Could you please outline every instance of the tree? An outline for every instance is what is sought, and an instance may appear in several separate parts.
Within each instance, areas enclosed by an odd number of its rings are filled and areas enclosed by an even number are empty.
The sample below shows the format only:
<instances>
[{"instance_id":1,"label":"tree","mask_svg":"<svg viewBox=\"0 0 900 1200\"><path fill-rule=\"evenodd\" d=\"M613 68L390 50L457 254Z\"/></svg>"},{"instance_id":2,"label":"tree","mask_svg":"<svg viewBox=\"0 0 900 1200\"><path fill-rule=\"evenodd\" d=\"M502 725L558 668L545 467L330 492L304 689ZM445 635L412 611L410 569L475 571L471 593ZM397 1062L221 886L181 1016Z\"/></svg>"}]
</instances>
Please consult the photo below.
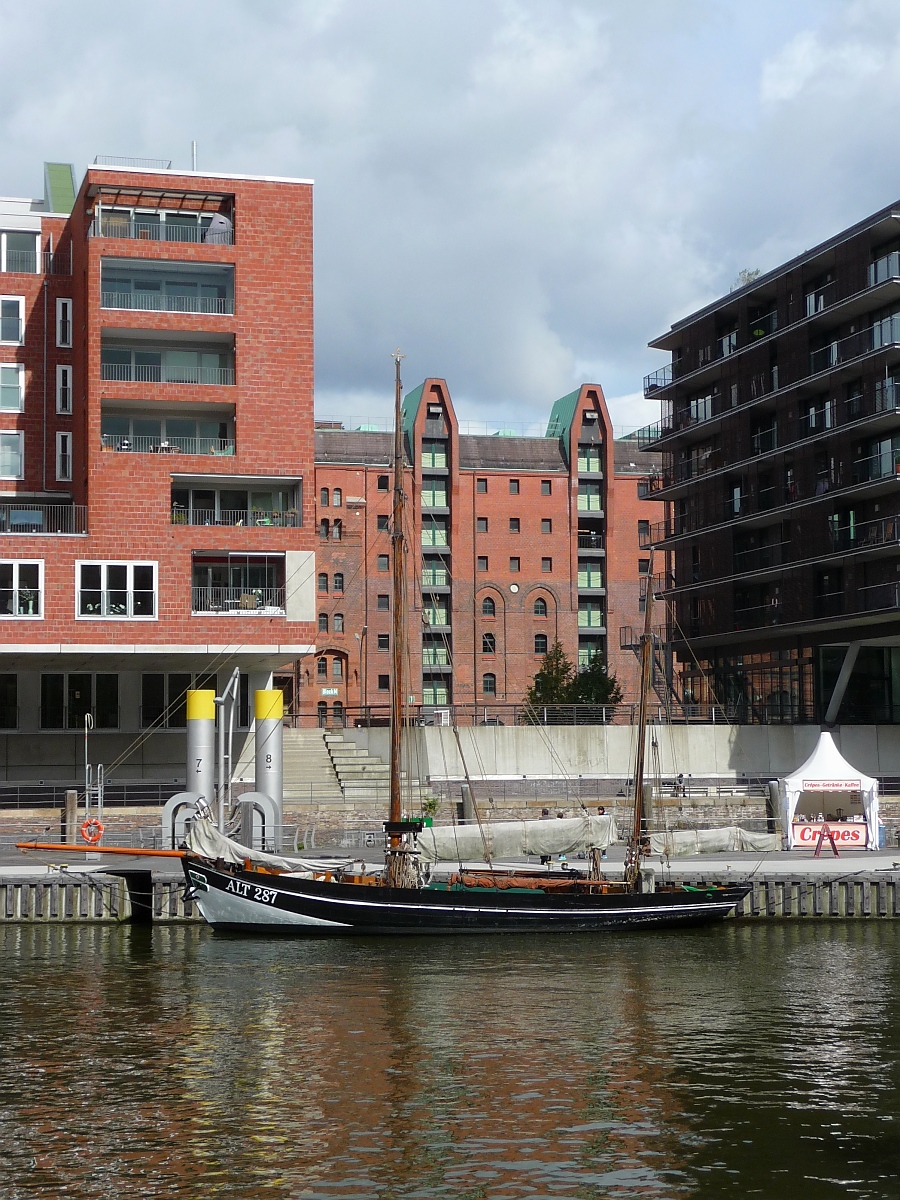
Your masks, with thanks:
<instances>
[{"instance_id":1,"label":"tree","mask_svg":"<svg viewBox=\"0 0 900 1200\"><path fill-rule=\"evenodd\" d=\"M533 706L571 703L570 695L575 676L575 670L561 643L556 639L545 655L526 695L526 702Z\"/></svg>"},{"instance_id":2,"label":"tree","mask_svg":"<svg viewBox=\"0 0 900 1200\"><path fill-rule=\"evenodd\" d=\"M571 703L606 705L616 705L622 702L623 693L615 675L609 673L605 663L599 656L595 656L584 669L575 676L571 685Z\"/></svg>"},{"instance_id":3,"label":"tree","mask_svg":"<svg viewBox=\"0 0 900 1200\"><path fill-rule=\"evenodd\" d=\"M761 272L760 268L742 268L730 290L733 291L737 290L752 282L760 276Z\"/></svg>"}]
</instances>

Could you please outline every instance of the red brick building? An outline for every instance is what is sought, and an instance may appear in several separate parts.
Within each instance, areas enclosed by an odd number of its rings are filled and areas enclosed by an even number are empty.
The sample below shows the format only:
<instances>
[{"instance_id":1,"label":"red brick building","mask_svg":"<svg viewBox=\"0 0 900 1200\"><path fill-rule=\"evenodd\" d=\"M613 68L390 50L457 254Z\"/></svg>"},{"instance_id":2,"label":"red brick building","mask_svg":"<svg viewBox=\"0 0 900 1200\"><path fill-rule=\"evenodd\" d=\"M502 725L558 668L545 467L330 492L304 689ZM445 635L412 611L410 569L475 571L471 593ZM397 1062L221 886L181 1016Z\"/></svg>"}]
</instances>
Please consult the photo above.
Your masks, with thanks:
<instances>
[{"instance_id":1,"label":"red brick building","mask_svg":"<svg viewBox=\"0 0 900 1200\"><path fill-rule=\"evenodd\" d=\"M558 638L581 667L597 655L607 658L627 694L637 689L635 654L620 648L620 628L634 628L641 621L640 574L648 559L639 549L639 522L648 520L647 501L638 502L638 482L654 465L633 439L615 442L601 387L587 384L554 404L545 437L461 435L446 381L430 378L405 397L403 408L408 504L410 656L406 686L411 702L430 708L471 705L493 711L502 704L520 703L548 647ZM321 421L316 427L317 575L318 645L316 655L298 664L296 707L306 718L341 721L362 705L386 706L390 687L390 549L392 436Z\"/></svg>"},{"instance_id":2,"label":"red brick building","mask_svg":"<svg viewBox=\"0 0 900 1200\"><path fill-rule=\"evenodd\" d=\"M119 776L183 775L183 738L148 737L146 732L184 729L184 688L215 677L221 688L237 666L241 671L240 723L249 722L249 693L269 683L272 668L314 647L313 354L312 190L310 181L176 172L164 166L91 166L76 195L71 167L49 163L42 200L0 201L0 611L3 632L0 665L0 776L71 780L87 713L93 718L95 761L120 762Z\"/></svg>"}]
</instances>

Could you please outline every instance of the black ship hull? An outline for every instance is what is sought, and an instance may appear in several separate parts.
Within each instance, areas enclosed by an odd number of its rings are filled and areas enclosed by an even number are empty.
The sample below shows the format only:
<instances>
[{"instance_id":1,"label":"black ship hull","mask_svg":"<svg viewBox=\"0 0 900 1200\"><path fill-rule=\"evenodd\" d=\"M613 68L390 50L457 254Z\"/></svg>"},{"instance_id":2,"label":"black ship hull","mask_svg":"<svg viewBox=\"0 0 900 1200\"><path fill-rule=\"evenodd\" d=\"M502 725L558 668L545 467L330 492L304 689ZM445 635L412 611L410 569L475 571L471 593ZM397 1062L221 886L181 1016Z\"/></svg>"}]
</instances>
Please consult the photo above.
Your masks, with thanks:
<instances>
[{"instance_id":1,"label":"black ship hull","mask_svg":"<svg viewBox=\"0 0 900 1200\"><path fill-rule=\"evenodd\" d=\"M581 932L671 928L708 924L726 918L750 888L740 885L694 889L668 887L646 893L579 888L564 892L554 891L471 888L400 889L288 877L245 870L220 870L199 859L188 857L183 860L188 886L205 920L216 929L300 936L323 934L390 935Z\"/></svg>"}]
</instances>

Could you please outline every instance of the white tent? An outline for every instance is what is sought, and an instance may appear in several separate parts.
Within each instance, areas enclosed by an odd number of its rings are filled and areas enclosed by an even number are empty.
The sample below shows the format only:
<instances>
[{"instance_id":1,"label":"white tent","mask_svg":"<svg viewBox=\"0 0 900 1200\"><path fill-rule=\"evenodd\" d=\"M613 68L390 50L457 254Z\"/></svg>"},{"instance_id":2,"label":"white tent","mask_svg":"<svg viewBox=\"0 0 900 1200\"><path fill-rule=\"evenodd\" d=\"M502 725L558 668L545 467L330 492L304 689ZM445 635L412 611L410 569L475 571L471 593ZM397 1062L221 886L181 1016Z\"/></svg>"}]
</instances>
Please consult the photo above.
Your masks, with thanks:
<instances>
[{"instance_id":1,"label":"white tent","mask_svg":"<svg viewBox=\"0 0 900 1200\"><path fill-rule=\"evenodd\" d=\"M825 818L834 817L839 809L846 815L863 815L868 833L867 848L874 851L878 846L879 810L877 781L851 766L840 754L830 733L822 732L811 756L795 771L778 782L784 830L791 850L795 846L812 848L818 838L818 829L822 824L814 819L820 811ZM852 824L831 819L829 825L839 845L860 845L859 836ZM806 817L807 825L793 823L799 808Z\"/></svg>"}]
</instances>

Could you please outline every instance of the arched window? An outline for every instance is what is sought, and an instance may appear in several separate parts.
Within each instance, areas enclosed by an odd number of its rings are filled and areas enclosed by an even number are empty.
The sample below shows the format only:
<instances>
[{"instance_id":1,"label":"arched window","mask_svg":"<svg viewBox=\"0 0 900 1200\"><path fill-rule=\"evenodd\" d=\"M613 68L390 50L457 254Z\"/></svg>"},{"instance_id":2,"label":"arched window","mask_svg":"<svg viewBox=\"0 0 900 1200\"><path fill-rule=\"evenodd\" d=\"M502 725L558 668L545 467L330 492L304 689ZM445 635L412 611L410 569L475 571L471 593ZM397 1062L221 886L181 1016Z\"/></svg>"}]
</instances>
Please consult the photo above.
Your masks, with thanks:
<instances>
[{"instance_id":1,"label":"arched window","mask_svg":"<svg viewBox=\"0 0 900 1200\"><path fill-rule=\"evenodd\" d=\"M534 637L534 653L538 655L546 655L548 651L548 639L547 635L541 634L536 634Z\"/></svg>"},{"instance_id":2,"label":"arched window","mask_svg":"<svg viewBox=\"0 0 900 1200\"><path fill-rule=\"evenodd\" d=\"M328 594L328 574L323 572L318 574L317 588L318 592Z\"/></svg>"},{"instance_id":3,"label":"arched window","mask_svg":"<svg viewBox=\"0 0 900 1200\"><path fill-rule=\"evenodd\" d=\"M333 489L332 501L333 507L341 507L342 503L342 489L338 488Z\"/></svg>"},{"instance_id":4,"label":"arched window","mask_svg":"<svg viewBox=\"0 0 900 1200\"><path fill-rule=\"evenodd\" d=\"M329 507L329 489L324 487L320 489L320 507Z\"/></svg>"},{"instance_id":5,"label":"arched window","mask_svg":"<svg viewBox=\"0 0 900 1200\"><path fill-rule=\"evenodd\" d=\"M344 574L339 572L340 573L335 573L333 581L333 588L334 592L343 592L344 588Z\"/></svg>"},{"instance_id":6,"label":"arched window","mask_svg":"<svg viewBox=\"0 0 900 1200\"><path fill-rule=\"evenodd\" d=\"M334 679L343 679L343 660L339 657L334 657L332 661L332 674Z\"/></svg>"},{"instance_id":7,"label":"arched window","mask_svg":"<svg viewBox=\"0 0 900 1200\"><path fill-rule=\"evenodd\" d=\"M548 612L546 599L538 597L534 603L534 616L546 617Z\"/></svg>"},{"instance_id":8,"label":"arched window","mask_svg":"<svg viewBox=\"0 0 900 1200\"><path fill-rule=\"evenodd\" d=\"M342 702L334 702L332 710L332 721L335 726L342 727L344 724L344 710Z\"/></svg>"},{"instance_id":9,"label":"arched window","mask_svg":"<svg viewBox=\"0 0 900 1200\"><path fill-rule=\"evenodd\" d=\"M335 613L333 617L333 630L335 634L342 633L344 632L344 615L341 613Z\"/></svg>"},{"instance_id":10,"label":"arched window","mask_svg":"<svg viewBox=\"0 0 900 1200\"><path fill-rule=\"evenodd\" d=\"M488 617L494 617L496 614L496 608L495 601L490 597L485 597L482 602L482 615Z\"/></svg>"},{"instance_id":11,"label":"arched window","mask_svg":"<svg viewBox=\"0 0 900 1200\"><path fill-rule=\"evenodd\" d=\"M494 633L484 633L482 636L482 654L494 654L496 651L496 639Z\"/></svg>"},{"instance_id":12,"label":"arched window","mask_svg":"<svg viewBox=\"0 0 900 1200\"><path fill-rule=\"evenodd\" d=\"M496 695L496 675L492 673L487 673L482 676L482 693L485 695Z\"/></svg>"},{"instance_id":13,"label":"arched window","mask_svg":"<svg viewBox=\"0 0 900 1200\"><path fill-rule=\"evenodd\" d=\"M328 706L326 702L320 701L317 705L317 719L319 727L325 727L327 724Z\"/></svg>"},{"instance_id":14,"label":"arched window","mask_svg":"<svg viewBox=\"0 0 900 1200\"><path fill-rule=\"evenodd\" d=\"M329 627L329 618L327 613L320 613L318 617L318 630L322 633L328 633Z\"/></svg>"},{"instance_id":15,"label":"arched window","mask_svg":"<svg viewBox=\"0 0 900 1200\"><path fill-rule=\"evenodd\" d=\"M319 525L319 536L323 539L328 539L330 530L329 520L325 519L321 519Z\"/></svg>"},{"instance_id":16,"label":"arched window","mask_svg":"<svg viewBox=\"0 0 900 1200\"><path fill-rule=\"evenodd\" d=\"M317 675L320 677L327 677L327 660L324 656L317 659Z\"/></svg>"},{"instance_id":17,"label":"arched window","mask_svg":"<svg viewBox=\"0 0 900 1200\"><path fill-rule=\"evenodd\" d=\"M332 540L341 540L342 536L342 524L341 520L334 520L332 528Z\"/></svg>"}]
</instances>

